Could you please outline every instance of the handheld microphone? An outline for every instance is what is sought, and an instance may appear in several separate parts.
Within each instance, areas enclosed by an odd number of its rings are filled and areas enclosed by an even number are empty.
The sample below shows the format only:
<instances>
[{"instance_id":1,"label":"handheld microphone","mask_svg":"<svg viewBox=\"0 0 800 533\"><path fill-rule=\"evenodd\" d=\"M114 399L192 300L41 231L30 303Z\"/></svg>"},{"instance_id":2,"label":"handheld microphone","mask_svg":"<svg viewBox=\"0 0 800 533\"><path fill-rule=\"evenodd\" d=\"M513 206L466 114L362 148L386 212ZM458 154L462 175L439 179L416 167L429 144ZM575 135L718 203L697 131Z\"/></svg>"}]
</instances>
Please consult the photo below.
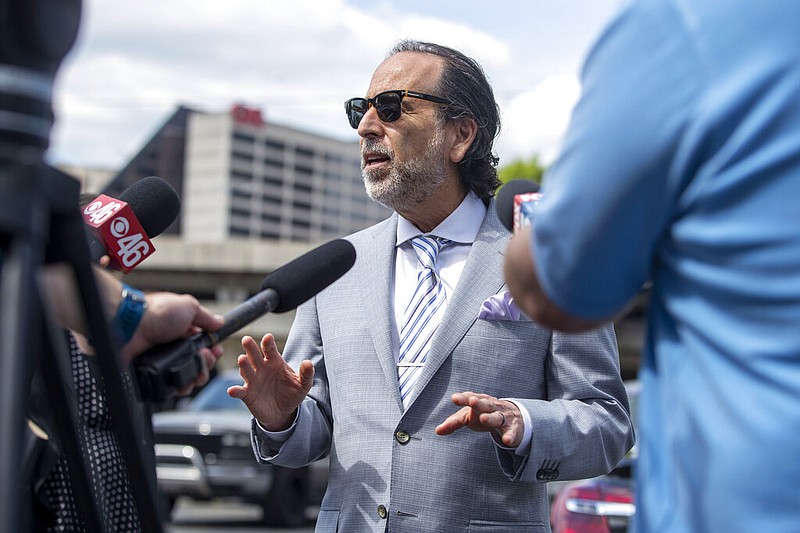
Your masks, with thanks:
<instances>
[{"instance_id":1,"label":"handheld microphone","mask_svg":"<svg viewBox=\"0 0 800 533\"><path fill-rule=\"evenodd\" d=\"M533 217L534 209L541 197L538 184L530 180L521 179L509 181L499 189L496 201L496 208L498 216L503 225L511 232L515 232L529 225Z\"/></svg>"},{"instance_id":2,"label":"handheld microphone","mask_svg":"<svg viewBox=\"0 0 800 533\"><path fill-rule=\"evenodd\" d=\"M103 255L108 255L111 260L109 267L128 273L154 252L155 248L149 239L160 234L174 221L180 210L180 201L176 192L166 181L158 177L152 176L141 179L120 194L118 199L102 194L83 208L82 213L85 223L91 227L90 247L92 262L98 262Z\"/></svg>"},{"instance_id":3,"label":"handheld microphone","mask_svg":"<svg viewBox=\"0 0 800 533\"><path fill-rule=\"evenodd\" d=\"M153 401L163 401L172 393L190 384L203 369L203 360L196 354L200 349L217 343L261 316L271 312L282 313L292 310L320 292L342 276L353 266L357 254L351 243L341 238L319 246L276 270L262 281L260 292L224 315L224 325L216 331L200 333L189 339L181 339L157 346L134 359L134 363L141 399Z\"/></svg>"}]
</instances>

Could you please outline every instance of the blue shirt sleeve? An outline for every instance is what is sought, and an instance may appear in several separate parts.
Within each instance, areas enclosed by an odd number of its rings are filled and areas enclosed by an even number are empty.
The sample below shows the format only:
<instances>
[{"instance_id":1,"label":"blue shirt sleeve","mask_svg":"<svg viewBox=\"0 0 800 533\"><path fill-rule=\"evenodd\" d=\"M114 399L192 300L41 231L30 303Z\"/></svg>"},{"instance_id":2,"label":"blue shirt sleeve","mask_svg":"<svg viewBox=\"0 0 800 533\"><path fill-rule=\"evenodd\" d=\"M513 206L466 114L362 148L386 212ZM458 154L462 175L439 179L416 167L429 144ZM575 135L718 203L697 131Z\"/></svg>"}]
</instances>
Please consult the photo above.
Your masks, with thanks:
<instances>
[{"instance_id":1,"label":"blue shirt sleeve","mask_svg":"<svg viewBox=\"0 0 800 533\"><path fill-rule=\"evenodd\" d=\"M573 113L560 157L547 172L532 234L538 277L546 294L559 306L574 315L590 319L603 318L619 310L645 282L654 261L656 246L672 215L681 184L672 165L681 148L682 137L703 84L704 70L701 57L679 14L660 4L638 2L623 10L601 36L587 57L582 74L582 96Z\"/></svg>"}]
</instances>

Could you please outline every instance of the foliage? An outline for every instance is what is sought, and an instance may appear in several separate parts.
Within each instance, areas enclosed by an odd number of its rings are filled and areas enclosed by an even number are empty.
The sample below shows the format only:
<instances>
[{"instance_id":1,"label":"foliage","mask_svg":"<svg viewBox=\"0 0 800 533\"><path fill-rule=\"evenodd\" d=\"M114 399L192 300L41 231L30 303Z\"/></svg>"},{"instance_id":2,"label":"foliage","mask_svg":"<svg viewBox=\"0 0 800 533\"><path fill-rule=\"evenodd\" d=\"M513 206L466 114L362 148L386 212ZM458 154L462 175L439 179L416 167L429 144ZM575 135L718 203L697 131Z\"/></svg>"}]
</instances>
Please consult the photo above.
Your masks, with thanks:
<instances>
[{"instance_id":1,"label":"foliage","mask_svg":"<svg viewBox=\"0 0 800 533\"><path fill-rule=\"evenodd\" d=\"M541 184L541 179L544 172L545 168L539 161L538 155L534 155L527 159L516 159L505 165L498 167L498 177L503 184L509 181L519 179L529 179Z\"/></svg>"}]
</instances>

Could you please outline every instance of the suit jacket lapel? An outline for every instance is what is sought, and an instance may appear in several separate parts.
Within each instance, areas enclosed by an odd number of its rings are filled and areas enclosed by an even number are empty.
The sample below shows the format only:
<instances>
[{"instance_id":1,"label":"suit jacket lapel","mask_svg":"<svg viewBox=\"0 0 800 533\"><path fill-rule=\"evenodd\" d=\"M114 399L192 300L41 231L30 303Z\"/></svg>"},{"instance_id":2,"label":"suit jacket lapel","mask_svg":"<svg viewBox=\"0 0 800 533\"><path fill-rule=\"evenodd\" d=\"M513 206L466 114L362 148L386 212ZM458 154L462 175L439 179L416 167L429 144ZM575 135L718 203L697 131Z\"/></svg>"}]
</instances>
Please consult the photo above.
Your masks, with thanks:
<instances>
[{"instance_id":1,"label":"suit jacket lapel","mask_svg":"<svg viewBox=\"0 0 800 533\"><path fill-rule=\"evenodd\" d=\"M472 246L459 281L449 301L441 323L434 336L428 357L412 393L411 404L417 397L476 320L484 300L497 293L504 284L502 272L503 257L509 234L497 217L493 200L492 200L475 241Z\"/></svg>"},{"instance_id":2,"label":"suit jacket lapel","mask_svg":"<svg viewBox=\"0 0 800 533\"><path fill-rule=\"evenodd\" d=\"M392 298L396 248L397 215L395 212L387 223L376 227L372 242L357 251L363 258L366 268L363 297L365 318L370 325L370 331L376 355L385 375L387 383L395 396L399 407L402 412L402 402L400 397L395 354L398 341L393 319L393 309Z\"/></svg>"}]
</instances>

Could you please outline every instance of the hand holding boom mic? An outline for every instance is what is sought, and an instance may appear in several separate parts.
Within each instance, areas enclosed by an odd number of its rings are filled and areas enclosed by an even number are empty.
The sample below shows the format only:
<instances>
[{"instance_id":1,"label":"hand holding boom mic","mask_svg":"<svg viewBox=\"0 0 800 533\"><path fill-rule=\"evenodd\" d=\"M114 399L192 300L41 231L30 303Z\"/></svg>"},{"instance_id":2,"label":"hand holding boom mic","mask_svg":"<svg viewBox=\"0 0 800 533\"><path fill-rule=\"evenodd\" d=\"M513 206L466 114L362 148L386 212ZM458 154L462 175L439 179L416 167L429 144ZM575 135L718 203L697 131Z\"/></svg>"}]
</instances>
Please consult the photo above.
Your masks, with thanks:
<instances>
[{"instance_id":1,"label":"hand holding boom mic","mask_svg":"<svg viewBox=\"0 0 800 533\"><path fill-rule=\"evenodd\" d=\"M180 210L180 200L174 189L164 180L153 175L136 182L120 194L118 199L102 194L83 208L82 213L85 223L93 229L90 239L90 248L92 261L97 263L103 255L108 255L111 260L110 267L128 273L156 250L149 239L160 234L174 221Z\"/></svg>"},{"instance_id":2,"label":"hand holding boom mic","mask_svg":"<svg viewBox=\"0 0 800 533\"><path fill-rule=\"evenodd\" d=\"M281 313L292 310L320 292L342 276L353 266L356 256L355 250L351 243L340 238L320 246L281 267L265 278L261 285L261 291L224 315L224 324L218 331L201 333L189 339L182 339L157 346L133 360L142 400L163 401L173 392L191 383L202 370L203 361L196 354L201 348L212 346L261 316L271 312Z\"/></svg>"}]
</instances>

